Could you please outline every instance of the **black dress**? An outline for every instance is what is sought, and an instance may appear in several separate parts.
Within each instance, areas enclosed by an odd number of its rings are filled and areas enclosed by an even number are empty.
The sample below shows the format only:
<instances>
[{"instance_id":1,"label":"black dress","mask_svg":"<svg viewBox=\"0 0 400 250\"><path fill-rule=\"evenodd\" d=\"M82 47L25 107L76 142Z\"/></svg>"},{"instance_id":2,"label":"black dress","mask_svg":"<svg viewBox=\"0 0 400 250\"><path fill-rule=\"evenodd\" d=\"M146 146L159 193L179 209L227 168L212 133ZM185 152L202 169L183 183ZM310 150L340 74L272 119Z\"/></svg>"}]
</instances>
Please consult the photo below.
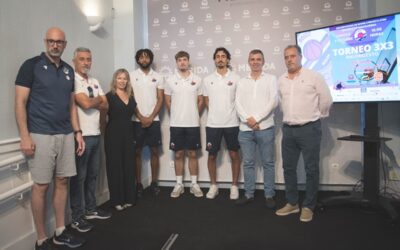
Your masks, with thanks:
<instances>
[{"instance_id":1,"label":"black dress","mask_svg":"<svg viewBox=\"0 0 400 250\"><path fill-rule=\"evenodd\" d=\"M120 99L118 95L111 92L107 92L106 96L109 106L108 113L108 120L105 133L105 141L106 165L110 198L110 202L112 206L128 204L135 204L136 196L135 169L135 153L133 128L131 118L134 113L136 103L133 97L130 97L127 105Z\"/></svg>"}]
</instances>

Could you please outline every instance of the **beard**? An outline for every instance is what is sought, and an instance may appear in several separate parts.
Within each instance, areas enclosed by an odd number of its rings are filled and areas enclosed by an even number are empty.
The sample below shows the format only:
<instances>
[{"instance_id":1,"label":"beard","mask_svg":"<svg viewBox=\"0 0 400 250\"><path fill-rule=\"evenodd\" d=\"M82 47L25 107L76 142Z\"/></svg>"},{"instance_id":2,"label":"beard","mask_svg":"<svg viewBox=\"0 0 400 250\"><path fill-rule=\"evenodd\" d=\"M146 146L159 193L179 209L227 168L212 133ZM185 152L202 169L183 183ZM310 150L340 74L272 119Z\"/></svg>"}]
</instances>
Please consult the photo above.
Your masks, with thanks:
<instances>
[{"instance_id":1,"label":"beard","mask_svg":"<svg viewBox=\"0 0 400 250\"><path fill-rule=\"evenodd\" d=\"M90 72L90 68L88 68L84 67L83 69L82 67L82 73L88 75Z\"/></svg>"},{"instance_id":2,"label":"beard","mask_svg":"<svg viewBox=\"0 0 400 250\"><path fill-rule=\"evenodd\" d=\"M152 63L148 63L146 64L138 62L138 64L141 69L145 69L146 70L150 68L151 64Z\"/></svg>"},{"instance_id":3,"label":"beard","mask_svg":"<svg viewBox=\"0 0 400 250\"><path fill-rule=\"evenodd\" d=\"M58 49L50 48L52 49L48 49L48 51L47 51L50 56L55 57L61 57L61 56L63 52L62 50Z\"/></svg>"}]
</instances>

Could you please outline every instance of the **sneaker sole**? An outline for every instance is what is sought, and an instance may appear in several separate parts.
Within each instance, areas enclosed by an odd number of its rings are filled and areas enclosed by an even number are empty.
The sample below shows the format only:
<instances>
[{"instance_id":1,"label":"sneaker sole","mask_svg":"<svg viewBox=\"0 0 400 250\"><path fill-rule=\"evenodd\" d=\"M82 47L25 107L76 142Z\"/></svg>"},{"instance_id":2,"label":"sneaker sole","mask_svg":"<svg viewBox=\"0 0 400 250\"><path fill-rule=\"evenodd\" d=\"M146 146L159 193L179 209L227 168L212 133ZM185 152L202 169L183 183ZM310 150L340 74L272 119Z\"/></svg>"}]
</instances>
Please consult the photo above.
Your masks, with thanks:
<instances>
[{"instance_id":1,"label":"sneaker sole","mask_svg":"<svg viewBox=\"0 0 400 250\"><path fill-rule=\"evenodd\" d=\"M173 198L178 198L181 194L185 193L184 192L183 188L181 192L177 194L173 194L171 193L170 197Z\"/></svg>"},{"instance_id":2,"label":"sneaker sole","mask_svg":"<svg viewBox=\"0 0 400 250\"><path fill-rule=\"evenodd\" d=\"M196 197L203 197L204 194L203 193L199 194L197 194L191 190L190 189L190 193L194 195Z\"/></svg>"},{"instance_id":3,"label":"sneaker sole","mask_svg":"<svg viewBox=\"0 0 400 250\"><path fill-rule=\"evenodd\" d=\"M285 216L295 213L299 213L300 211L300 209L298 208L289 212L284 213L280 213L276 212L276 215L281 216Z\"/></svg>"},{"instance_id":4,"label":"sneaker sole","mask_svg":"<svg viewBox=\"0 0 400 250\"><path fill-rule=\"evenodd\" d=\"M108 219L112 216L100 216L96 215L86 216L85 214L84 218L87 220L94 219Z\"/></svg>"},{"instance_id":5,"label":"sneaker sole","mask_svg":"<svg viewBox=\"0 0 400 250\"><path fill-rule=\"evenodd\" d=\"M92 228L88 229L81 229L78 227L71 224L71 228L72 228L78 231L83 233L88 232L91 230L92 230Z\"/></svg>"},{"instance_id":6,"label":"sneaker sole","mask_svg":"<svg viewBox=\"0 0 400 250\"><path fill-rule=\"evenodd\" d=\"M84 244L78 244L74 245L69 243L61 242L58 241L53 238L53 243L57 245L65 245L69 247L70 248L77 248L83 245Z\"/></svg>"},{"instance_id":7,"label":"sneaker sole","mask_svg":"<svg viewBox=\"0 0 400 250\"><path fill-rule=\"evenodd\" d=\"M304 219L300 218L300 221L303 222L308 222L312 221L313 218L308 219Z\"/></svg>"},{"instance_id":8,"label":"sneaker sole","mask_svg":"<svg viewBox=\"0 0 400 250\"><path fill-rule=\"evenodd\" d=\"M206 198L209 199L213 199L219 194L218 191L212 196L207 194L209 193L207 193Z\"/></svg>"}]
</instances>

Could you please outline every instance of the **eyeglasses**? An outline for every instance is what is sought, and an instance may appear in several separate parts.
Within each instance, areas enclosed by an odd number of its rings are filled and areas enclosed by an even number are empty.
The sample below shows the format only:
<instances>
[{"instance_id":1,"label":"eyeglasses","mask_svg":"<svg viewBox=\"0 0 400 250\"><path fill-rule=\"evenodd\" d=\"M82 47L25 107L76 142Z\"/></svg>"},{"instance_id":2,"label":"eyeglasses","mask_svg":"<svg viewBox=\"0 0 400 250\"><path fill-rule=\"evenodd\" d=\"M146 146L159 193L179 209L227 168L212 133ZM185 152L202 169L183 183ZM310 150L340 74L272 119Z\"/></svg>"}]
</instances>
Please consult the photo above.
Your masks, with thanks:
<instances>
[{"instance_id":1,"label":"eyeglasses","mask_svg":"<svg viewBox=\"0 0 400 250\"><path fill-rule=\"evenodd\" d=\"M62 40L58 40L46 39L46 42L51 46L55 45L60 46L64 45L66 42L67 41Z\"/></svg>"},{"instance_id":2,"label":"eyeglasses","mask_svg":"<svg viewBox=\"0 0 400 250\"><path fill-rule=\"evenodd\" d=\"M87 89L89 93L89 98L94 98L94 95L92 87L88 86Z\"/></svg>"}]
</instances>

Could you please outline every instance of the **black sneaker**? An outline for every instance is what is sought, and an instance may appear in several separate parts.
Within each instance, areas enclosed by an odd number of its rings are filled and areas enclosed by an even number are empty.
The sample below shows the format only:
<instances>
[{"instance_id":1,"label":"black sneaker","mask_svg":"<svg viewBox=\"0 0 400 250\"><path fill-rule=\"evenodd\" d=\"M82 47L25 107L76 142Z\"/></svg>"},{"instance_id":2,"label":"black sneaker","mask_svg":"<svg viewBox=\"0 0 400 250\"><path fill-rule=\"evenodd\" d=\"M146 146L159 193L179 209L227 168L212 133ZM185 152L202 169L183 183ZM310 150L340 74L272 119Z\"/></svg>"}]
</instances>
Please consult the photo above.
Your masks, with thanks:
<instances>
[{"instance_id":1,"label":"black sneaker","mask_svg":"<svg viewBox=\"0 0 400 250\"><path fill-rule=\"evenodd\" d=\"M269 209L274 209L276 207L276 203L273 198L274 197L268 197L270 198L266 198L265 201L265 206Z\"/></svg>"},{"instance_id":2,"label":"black sneaker","mask_svg":"<svg viewBox=\"0 0 400 250\"><path fill-rule=\"evenodd\" d=\"M85 242L85 240L84 239L73 235L67 232L66 228L62 233L61 235L57 236L54 233L53 242L54 244L59 245L65 245L71 248L76 248L82 246Z\"/></svg>"},{"instance_id":3,"label":"black sneaker","mask_svg":"<svg viewBox=\"0 0 400 250\"><path fill-rule=\"evenodd\" d=\"M243 197L237 200L236 200L235 204L239 206L241 206L246 205L254 201L254 198L253 197L249 198L248 197L244 195Z\"/></svg>"},{"instance_id":4,"label":"black sneaker","mask_svg":"<svg viewBox=\"0 0 400 250\"><path fill-rule=\"evenodd\" d=\"M52 244L50 240L51 239L47 239L39 246L36 240L35 249L36 250L52 250L54 249Z\"/></svg>"},{"instance_id":5,"label":"black sneaker","mask_svg":"<svg viewBox=\"0 0 400 250\"><path fill-rule=\"evenodd\" d=\"M80 232L87 232L93 229L93 225L84 219L82 218L80 218L80 219L72 221L71 226L71 228L75 229Z\"/></svg>"},{"instance_id":6,"label":"black sneaker","mask_svg":"<svg viewBox=\"0 0 400 250\"><path fill-rule=\"evenodd\" d=\"M152 182L150 186L150 189L154 194L155 195L157 196L160 192L160 188L158 186L157 182Z\"/></svg>"},{"instance_id":7,"label":"black sneaker","mask_svg":"<svg viewBox=\"0 0 400 250\"><path fill-rule=\"evenodd\" d=\"M85 212L87 213L84 216L84 218L88 220L93 219L107 219L111 217L111 213L107 211L97 208L96 209Z\"/></svg>"},{"instance_id":8,"label":"black sneaker","mask_svg":"<svg viewBox=\"0 0 400 250\"><path fill-rule=\"evenodd\" d=\"M143 186L141 183L138 183L137 186L137 197L140 198L143 196L143 189L144 191Z\"/></svg>"}]
</instances>

